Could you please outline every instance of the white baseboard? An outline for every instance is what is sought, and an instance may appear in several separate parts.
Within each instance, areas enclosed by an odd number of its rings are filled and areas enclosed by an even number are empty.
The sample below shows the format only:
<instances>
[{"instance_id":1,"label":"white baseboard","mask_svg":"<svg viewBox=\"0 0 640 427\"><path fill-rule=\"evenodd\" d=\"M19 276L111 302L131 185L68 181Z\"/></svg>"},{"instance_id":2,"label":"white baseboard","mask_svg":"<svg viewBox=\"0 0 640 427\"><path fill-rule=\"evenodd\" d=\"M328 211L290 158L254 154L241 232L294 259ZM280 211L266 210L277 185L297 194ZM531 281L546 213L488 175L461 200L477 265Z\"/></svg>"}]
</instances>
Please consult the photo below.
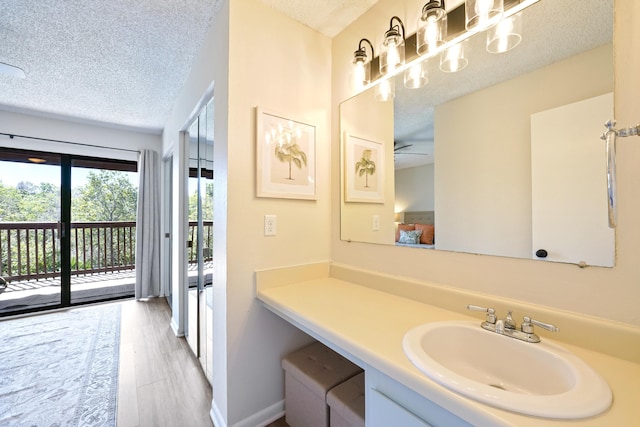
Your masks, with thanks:
<instances>
[{"instance_id":1,"label":"white baseboard","mask_svg":"<svg viewBox=\"0 0 640 427\"><path fill-rule=\"evenodd\" d=\"M210 417L215 427L227 427L226 421L225 421L216 404L215 400L212 400L212 403L210 413Z\"/></svg>"},{"instance_id":2,"label":"white baseboard","mask_svg":"<svg viewBox=\"0 0 640 427\"><path fill-rule=\"evenodd\" d=\"M232 425L231 427L262 427L271 423L285 415L285 409L284 400L282 400ZM213 400L210 415L213 422L216 427L228 427L228 425L223 418L215 402Z\"/></svg>"},{"instance_id":3,"label":"white baseboard","mask_svg":"<svg viewBox=\"0 0 640 427\"><path fill-rule=\"evenodd\" d=\"M184 335L185 334L181 331L180 331L178 326L173 317L171 319L170 326L174 333L176 337L183 337Z\"/></svg>"}]
</instances>

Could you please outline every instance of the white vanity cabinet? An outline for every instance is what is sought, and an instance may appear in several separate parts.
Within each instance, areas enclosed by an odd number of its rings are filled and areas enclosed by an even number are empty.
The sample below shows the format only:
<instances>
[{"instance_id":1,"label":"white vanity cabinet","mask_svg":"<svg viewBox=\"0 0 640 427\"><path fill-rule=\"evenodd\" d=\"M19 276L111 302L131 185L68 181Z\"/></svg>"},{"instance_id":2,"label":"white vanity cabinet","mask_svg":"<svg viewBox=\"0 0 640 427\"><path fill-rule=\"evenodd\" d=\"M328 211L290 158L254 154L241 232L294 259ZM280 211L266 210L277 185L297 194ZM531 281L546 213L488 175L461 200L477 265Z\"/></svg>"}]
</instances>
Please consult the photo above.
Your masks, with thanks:
<instances>
[{"instance_id":1,"label":"white vanity cabinet","mask_svg":"<svg viewBox=\"0 0 640 427\"><path fill-rule=\"evenodd\" d=\"M419 325L445 321L470 321L469 317L382 290L415 289L417 283L338 266L331 267L334 274L352 278L359 283L370 283L383 289L371 288L334 277L315 277L329 271L328 265L321 263L302 267L294 267L256 272L257 295L266 308L359 366L365 370L365 426L370 427L399 427L430 426L434 427L507 426L535 427L546 426L571 426L592 427L630 425L640 419L640 407L637 403L637 386L640 381L640 366L633 354L618 346L622 358L571 345L570 349L603 376L616 398L608 410L599 415L582 419L546 419L498 409L462 396L438 384L422 374L403 352L402 343L407 332ZM629 328L576 319L572 314L564 315L542 310L539 317L557 319L557 323L571 325L577 330L592 330L603 342L640 342L638 332ZM448 301L454 300L462 307L467 299L482 301L483 296L453 295L451 290L425 284L423 290L417 291ZM519 312L531 312L528 306L518 305Z\"/></svg>"},{"instance_id":2,"label":"white vanity cabinet","mask_svg":"<svg viewBox=\"0 0 640 427\"><path fill-rule=\"evenodd\" d=\"M391 426L414 427L437 427L441 426L452 427L472 427L472 425L387 376L373 368L365 368L365 421L366 427L387 427Z\"/></svg>"},{"instance_id":3,"label":"white vanity cabinet","mask_svg":"<svg viewBox=\"0 0 640 427\"><path fill-rule=\"evenodd\" d=\"M434 427L410 412L405 408L378 391L374 389L369 389L367 393L371 394L367 400L367 406L371 407L370 414L366 416L366 427L382 427L396 425L406 427Z\"/></svg>"}]
</instances>

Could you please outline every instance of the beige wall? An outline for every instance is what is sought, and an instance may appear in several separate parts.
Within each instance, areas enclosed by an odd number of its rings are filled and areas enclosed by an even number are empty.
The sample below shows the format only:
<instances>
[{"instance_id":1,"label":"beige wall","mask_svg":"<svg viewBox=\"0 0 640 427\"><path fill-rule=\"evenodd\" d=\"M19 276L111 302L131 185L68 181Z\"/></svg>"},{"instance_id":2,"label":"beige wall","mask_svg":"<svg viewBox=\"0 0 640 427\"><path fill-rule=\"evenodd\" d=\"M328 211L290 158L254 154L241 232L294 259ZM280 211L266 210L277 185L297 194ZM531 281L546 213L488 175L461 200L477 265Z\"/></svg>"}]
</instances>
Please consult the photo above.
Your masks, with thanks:
<instances>
[{"instance_id":1,"label":"beige wall","mask_svg":"<svg viewBox=\"0 0 640 427\"><path fill-rule=\"evenodd\" d=\"M263 308L255 297L255 270L329 260L330 251L330 195L332 178L329 166L330 140L331 44L329 39L278 13L256 0L223 1L204 47L164 132L165 149L179 145L178 131L186 125L188 118L208 88L213 87L215 115L214 126L215 183L214 188L214 257L216 261L214 279L214 342L213 415L216 425L257 426L265 419L282 411L283 377L280 360L283 355L307 342L309 337ZM316 180L317 200L301 200L256 198L255 146L257 105L316 127ZM263 237L263 223L265 214L277 215L277 237Z\"/></svg>"},{"instance_id":2,"label":"beige wall","mask_svg":"<svg viewBox=\"0 0 640 427\"><path fill-rule=\"evenodd\" d=\"M283 387L280 360L283 355L300 345L306 338L297 330L264 309L255 298L255 270L276 266L291 265L327 260L329 256L330 202L331 176L329 172L330 132L330 41L325 37L285 17L255 0L233 0L230 4L229 115L227 171L227 287L228 423L232 423L281 400ZM255 165L256 105L316 127L316 183L317 201L261 198L255 198ZM263 237L264 214L277 215L277 237Z\"/></svg>"},{"instance_id":3,"label":"beige wall","mask_svg":"<svg viewBox=\"0 0 640 427\"><path fill-rule=\"evenodd\" d=\"M337 226L332 230L332 261L394 275L400 275L427 282L434 282L455 287L604 318L640 326L640 311L637 307L640 296L640 201L636 193L640 187L640 144L630 138L618 144L618 174L619 224L616 237L617 263L613 269L597 268L581 269L575 266L526 260L436 251L401 251L392 246L341 242ZM381 0L365 15L333 39L333 102L332 168L336 177L339 170L339 135L338 104L353 95L347 79L350 61L359 39L363 37L379 38L388 24L388 17L395 15L405 18L404 10L415 2ZM640 31L632 21L640 19L640 3L630 0L616 0L615 25L615 107L618 123L629 126L640 121L640 105L635 94L640 93L640 58L629 53L640 49ZM338 183L333 182L333 224L339 224L340 204Z\"/></svg>"},{"instance_id":4,"label":"beige wall","mask_svg":"<svg viewBox=\"0 0 640 427\"><path fill-rule=\"evenodd\" d=\"M437 162L435 177L437 184L436 196L437 218L437 249L525 258L530 258L532 253L531 144L530 120L532 114L613 91L612 45L607 45L581 54L463 97L457 98L435 108L435 147ZM599 134L595 133L594 140L599 142ZM602 181L606 178L603 170Z\"/></svg>"},{"instance_id":5,"label":"beige wall","mask_svg":"<svg viewBox=\"0 0 640 427\"><path fill-rule=\"evenodd\" d=\"M416 211L434 210L434 163L403 169L395 171L395 212Z\"/></svg>"}]
</instances>

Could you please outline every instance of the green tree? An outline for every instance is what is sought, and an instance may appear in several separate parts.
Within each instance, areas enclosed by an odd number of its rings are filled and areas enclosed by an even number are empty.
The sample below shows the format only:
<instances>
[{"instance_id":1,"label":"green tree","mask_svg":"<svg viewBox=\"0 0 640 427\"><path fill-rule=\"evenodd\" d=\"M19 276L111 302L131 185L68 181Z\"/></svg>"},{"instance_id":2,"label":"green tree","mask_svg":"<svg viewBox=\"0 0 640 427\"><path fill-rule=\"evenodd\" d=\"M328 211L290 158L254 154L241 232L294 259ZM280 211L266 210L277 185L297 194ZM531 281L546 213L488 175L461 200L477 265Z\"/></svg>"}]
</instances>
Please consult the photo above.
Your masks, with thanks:
<instances>
[{"instance_id":1,"label":"green tree","mask_svg":"<svg viewBox=\"0 0 640 427\"><path fill-rule=\"evenodd\" d=\"M20 210L20 201L21 197L16 188L6 186L0 182L0 222L15 222Z\"/></svg>"},{"instance_id":2,"label":"green tree","mask_svg":"<svg viewBox=\"0 0 640 427\"><path fill-rule=\"evenodd\" d=\"M20 203L20 215L23 221L48 222L54 222L59 220L60 216L60 189L56 186L50 183L42 183L38 186L33 188L36 190L27 197L23 197Z\"/></svg>"},{"instance_id":3,"label":"green tree","mask_svg":"<svg viewBox=\"0 0 640 427\"><path fill-rule=\"evenodd\" d=\"M204 221L209 221L213 220L213 182L205 182L205 195L202 201L202 213ZM189 221L197 221L197 193L195 190L189 197Z\"/></svg>"},{"instance_id":4,"label":"green tree","mask_svg":"<svg viewBox=\"0 0 640 427\"><path fill-rule=\"evenodd\" d=\"M72 209L72 221L136 221L137 190L128 179L125 173L118 171L100 170L88 173L88 181L86 185L80 188L74 198Z\"/></svg>"},{"instance_id":5,"label":"green tree","mask_svg":"<svg viewBox=\"0 0 640 427\"><path fill-rule=\"evenodd\" d=\"M292 164L295 164L300 170L303 164L307 166L307 155L295 141L293 138L291 141L275 144L275 157L281 162L288 163L288 167L289 175L287 179L292 180Z\"/></svg>"},{"instance_id":6,"label":"green tree","mask_svg":"<svg viewBox=\"0 0 640 427\"><path fill-rule=\"evenodd\" d=\"M368 180L368 176L375 174L376 168L376 163L371 159L372 155L372 149L364 149L362 157L355 165L355 172L359 177L365 176L365 188L369 188Z\"/></svg>"}]
</instances>

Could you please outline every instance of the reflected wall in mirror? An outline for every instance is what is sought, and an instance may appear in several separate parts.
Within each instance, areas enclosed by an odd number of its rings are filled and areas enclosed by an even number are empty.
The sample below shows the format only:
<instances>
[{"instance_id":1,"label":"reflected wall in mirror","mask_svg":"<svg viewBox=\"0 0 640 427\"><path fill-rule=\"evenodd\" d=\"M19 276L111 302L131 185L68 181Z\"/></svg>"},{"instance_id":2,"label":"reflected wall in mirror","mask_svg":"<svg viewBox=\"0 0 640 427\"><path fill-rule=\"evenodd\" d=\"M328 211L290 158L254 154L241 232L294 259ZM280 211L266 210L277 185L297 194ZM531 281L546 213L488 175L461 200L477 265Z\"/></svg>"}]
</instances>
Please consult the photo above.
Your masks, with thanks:
<instances>
[{"instance_id":1,"label":"reflected wall in mirror","mask_svg":"<svg viewBox=\"0 0 640 427\"><path fill-rule=\"evenodd\" d=\"M614 232L607 227L605 158L604 147L599 138L605 121L613 116L613 0L542 0L523 11L522 42L514 49L501 54L487 53L485 32L469 38L467 49L468 66L457 74L440 71L438 58L430 59L427 66L429 77L428 85L419 89L404 89L402 76L396 77L396 94L393 104L393 137L384 139L395 159L394 197L388 196L384 205L364 211L361 206L341 206L341 238L374 243L394 244L394 233L385 231L384 236L366 229L351 234L352 223L370 224L368 217L376 214L405 223L434 220L435 244L418 246L453 251L603 266L614 265ZM537 135L546 141L549 130L539 126L546 120L578 144L576 149L558 145L551 147L551 163L540 164L541 152L534 141ZM355 106L372 96L372 88L342 103L340 112L341 130L362 118L361 109ZM592 195L595 199L584 200L568 199L567 194ZM549 230L554 230L555 240L548 239ZM590 116L579 112L588 107ZM375 135L367 135L368 139L380 139ZM557 234L571 229L569 234Z\"/></svg>"}]
</instances>

